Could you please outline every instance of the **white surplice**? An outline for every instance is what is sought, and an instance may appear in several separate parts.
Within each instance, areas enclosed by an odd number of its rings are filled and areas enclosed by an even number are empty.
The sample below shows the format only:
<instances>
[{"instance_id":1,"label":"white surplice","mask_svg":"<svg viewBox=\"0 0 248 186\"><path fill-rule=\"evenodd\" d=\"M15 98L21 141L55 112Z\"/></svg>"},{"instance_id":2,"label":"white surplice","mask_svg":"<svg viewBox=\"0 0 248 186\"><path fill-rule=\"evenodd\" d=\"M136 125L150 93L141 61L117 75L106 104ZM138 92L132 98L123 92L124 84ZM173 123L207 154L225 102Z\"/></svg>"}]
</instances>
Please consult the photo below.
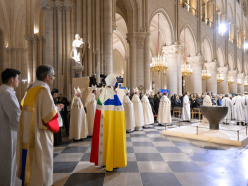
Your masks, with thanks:
<instances>
[{"instance_id":1,"label":"white surplice","mask_svg":"<svg viewBox=\"0 0 248 186\"><path fill-rule=\"evenodd\" d=\"M138 95L134 94L132 98L132 102L134 106L135 120L135 127L140 128L143 126L144 126L144 119L143 108L140 100Z\"/></svg>"},{"instance_id":2,"label":"white surplice","mask_svg":"<svg viewBox=\"0 0 248 186\"><path fill-rule=\"evenodd\" d=\"M160 100L158 115L158 119L157 117L159 123L171 123L171 103L168 97L164 95L163 95L161 99Z\"/></svg>"},{"instance_id":3,"label":"white surplice","mask_svg":"<svg viewBox=\"0 0 248 186\"><path fill-rule=\"evenodd\" d=\"M245 118L246 114L245 109L245 99L244 101L243 97L239 96L237 96L236 101L235 108L236 122L245 122Z\"/></svg>"},{"instance_id":4,"label":"white surplice","mask_svg":"<svg viewBox=\"0 0 248 186\"><path fill-rule=\"evenodd\" d=\"M183 99L183 106L182 113L182 117L181 117L183 121L189 121L191 119L190 108L189 98L186 94Z\"/></svg>"},{"instance_id":5,"label":"white surplice","mask_svg":"<svg viewBox=\"0 0 248 186\"><path fill-rule=\"evenodd\" d=\"M75 99L74 97L71 107L70 125L69 135L69 139L74 139L78 140L80 139L87 138L88 132L88 128L87 124L86 115L83 104L80 98L76 97Z\"/></svg>"},{"instance_id":6,"label":"white surplice","mask_svg":"<svg viewBox=\"0 0 248 186\"><path fill-rule=\"evenodd\" d=\"M229 123L231 123L231 119L232 107L232 101L230 100L231 99L226 97L222 99L222 106L228 107L228 111L227 115L223 118L222 122L227 123L231 124Z\"/></svg>"},{"instance_id":7,"label":"white surplice","mask_svg":"<svg viewBox=\"0 0 248 186\"><path fill-rule=\"evenodd\" d=\"M95 94L93 93L91 93L87 98L85 102L85 105L87 113L86 113L88 128L88 135L91 136L93 135L94 120L95 116L96 107L97 103L95 98Z\"/></svg>"},{"instance_id":8,"label":"white surplice","mask_svg":"<svg viewBox=\"0 0 248 186\"><path fill-rule=\"evenodd\" d=\"M134 130L135 126L135 120L134 109L133 104L130 99L126 94L123 99L123 105L125 113L126 127L127 132L130 132Z\"/></svg>"},{"instance_id":9,"label":"white surplice","mask_svg":"<svg viewBox=\"0 0 248 186\"><path fill-rule=\"evenodd\" d=\"M13 88L4 84L0 86L0 120L1 118L0 127L0 147L1 151L0 156L0 185L7 186L13 186L15 185L16 173L17 169L16 160L16 150L17 134L18 124L21 112L19 103L16 97L15 92Z\"/></svg>"},{"instance_id":10,"label":"white surplice","mask_svg":"<svg viewBox=\"0 0 248 186\"><path fill-rule=\"evenodd\" d=\"M243 97L245 104L245 113L246 115L245 118L246 116L245 123L248 124L248 95L246 95Z\"/></svg>"},{"instance_id":11,"label":"white surplice","mask_svg":"<svg viewBox=\"0 0 248 186\"><path fill-rule=\"evenodd\" d=\"M208 95L206 95L203 100L203 106L212 106L212 102L210 96ZM203 118L202 123L209 123L209 122L203 115Z\"/></svg>"},{"instance_id":12,"label":"white surplice","mask_svg":"<svg viewBox=\"0 0 248 186\"><path fill-rule=\"evenodd\" d=\"M143 95L141 101L143 109L144 118L144 122L145 126L147 124L153 124L154 122L154 118L151 106L147 96L145 95Z\"/></svg>"},{"instance_id":13,"label":"white surplice","mask_svg":"<svg viewBox=\"0 0 248 186\"><path fill-rule=\"evenodd\" d=\"M236 100L237 96L235 96L232 100L232 119L236 119L236 109L235 108L236 104Z\"/></svg>"}]
</instances>

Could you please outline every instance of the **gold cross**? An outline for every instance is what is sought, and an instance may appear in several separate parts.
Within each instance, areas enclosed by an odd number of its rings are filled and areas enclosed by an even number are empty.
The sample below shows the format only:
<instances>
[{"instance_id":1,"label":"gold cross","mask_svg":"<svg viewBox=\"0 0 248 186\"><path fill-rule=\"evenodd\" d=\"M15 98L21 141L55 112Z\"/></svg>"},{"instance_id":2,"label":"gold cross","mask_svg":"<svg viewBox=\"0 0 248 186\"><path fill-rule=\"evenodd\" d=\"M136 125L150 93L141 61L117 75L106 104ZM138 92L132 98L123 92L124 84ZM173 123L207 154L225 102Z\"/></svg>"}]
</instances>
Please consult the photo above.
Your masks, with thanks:
<instances>
[{"instance_id":1,"label":"gold cross","mask_svg":"<svg viewBox=\"0 0 248 186\"><path fill-rule=\"evenodd\" d=\"M103 128L103 124L101 124L101 128Z\"/></svg>"},{"instance_id":2,"label":"gold cross","mask_svg":"<svg viewBox=\"0 0 248 186\"><path fill-rule=\"evenodd\" d=\"M101 117L103 120L103 115Z\"/></svg>"},{"instance_id":3,"label":"gold cross","mask_svg":"<svg viewBox=\"0 0 248 186\"><path fill-rule=\"evenodd\" d=\"M117 107L118 112L119 111L119 107Z\"/></svg>"},{"instance_id":4,"label":"gold cross","mask_svg":"<svg viewBox=\"0 0 248 186\"><path fill-rule=\"evenodd\" d=\"M100 143L101 147L103 144L101 141Z\"/></svg>"},{"instance_id":5,"label":"gold cross","mask_svg":"<svg viewBox=\"0 0 248 186\"><path fill-rule=\"evenodd\" d=\"M103 154L101 150L99 153L101 156Z\"/></svg>"},{"instance_id":6,"label":"gold cross","mask_svg":"<svg viewBox=\"0 0 248 186\"><path fill-rule=\"evenodd\" d=\"M101 132L100 136L103 137L103 134Z\"/></svg>"}]
</instances>

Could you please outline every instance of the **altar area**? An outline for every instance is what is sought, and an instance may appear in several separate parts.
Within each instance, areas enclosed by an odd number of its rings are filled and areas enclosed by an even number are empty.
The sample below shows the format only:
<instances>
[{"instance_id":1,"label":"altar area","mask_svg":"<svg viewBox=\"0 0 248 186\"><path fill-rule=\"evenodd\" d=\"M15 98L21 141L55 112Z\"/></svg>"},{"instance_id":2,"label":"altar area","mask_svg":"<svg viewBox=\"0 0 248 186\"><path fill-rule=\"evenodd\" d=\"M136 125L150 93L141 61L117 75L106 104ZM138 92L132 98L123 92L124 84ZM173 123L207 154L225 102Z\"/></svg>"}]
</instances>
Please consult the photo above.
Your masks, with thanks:
<instances>
[{"instance_id":1,"label":"altar area","mask_svg":"<svg viewBox=\"0 0 248 186\"><path fill-rule=\"evenodd\" d=\"M183 122L181 121L177 118L173 118L173 124L165 127L165 130L163 130L162 134L165 135L180 137L185 138L198 140L216 143L228 145L241 146L245 146L248 142L248 135L247 130L248 126L236 125L234 121L229 125L219 124L219 130L213 130L209 129L209 124L205 123L203 123L199 120L191 120L191 124L190 122Z\"/></svg>"}]
</instances>

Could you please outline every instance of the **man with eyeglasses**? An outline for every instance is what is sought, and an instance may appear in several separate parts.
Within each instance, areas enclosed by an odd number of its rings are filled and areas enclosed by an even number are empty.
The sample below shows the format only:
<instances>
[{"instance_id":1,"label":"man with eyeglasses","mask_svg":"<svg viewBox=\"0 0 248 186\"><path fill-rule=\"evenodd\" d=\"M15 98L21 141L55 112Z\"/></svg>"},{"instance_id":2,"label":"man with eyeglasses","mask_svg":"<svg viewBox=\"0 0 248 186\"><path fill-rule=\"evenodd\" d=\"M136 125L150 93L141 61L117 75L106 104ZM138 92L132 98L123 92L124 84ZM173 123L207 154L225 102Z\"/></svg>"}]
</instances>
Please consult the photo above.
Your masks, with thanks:
<instances>
[{"instance_id":1,"label":"man with eyeglasses","mask_svg":"<svg viewBox=\"0 0 248 186\"><path fill-rule=\"evenodd\" d=\"M53 132L56 133L59 131L58 115L57 108L59 111L63 108L63 104L59 104L55 106L54 103L49 86L52 84L55 78L54 69L51 65L42 65L37 68L36 73L37 80L34 82L32 87L28 91L25 98L20 120L17 139L17 175L22 181L22 185L40 185L49 186L53 184Z\"/></svg>"}]
</instances>

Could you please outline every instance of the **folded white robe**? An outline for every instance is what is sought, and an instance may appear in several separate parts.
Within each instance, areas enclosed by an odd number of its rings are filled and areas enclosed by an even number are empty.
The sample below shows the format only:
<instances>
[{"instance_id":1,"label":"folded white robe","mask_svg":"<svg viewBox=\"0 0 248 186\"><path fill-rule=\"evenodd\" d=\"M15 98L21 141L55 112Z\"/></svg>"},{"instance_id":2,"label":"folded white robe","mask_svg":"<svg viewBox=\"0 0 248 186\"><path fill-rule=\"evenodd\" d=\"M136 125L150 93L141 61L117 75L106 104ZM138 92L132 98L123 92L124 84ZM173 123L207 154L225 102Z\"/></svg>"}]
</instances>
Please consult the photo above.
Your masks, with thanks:
<instances>
[{"instance_id":1,"label":"folded white robe","mask_svg":"<svg viewBox=\"0 0 248 186\"><path fill-rule=\"evenodd\" d=\"M134 94L136 95L133 95L132 100L133 105L134 105L135 121L135 127L140 127L144 126L144 119L143 108L140 100L138 96L139 95Z\"/></svg>"},{"instance_id":2,"label":"folded white robe","mask_svg":"<svg viewBox=\"0 0 248 186\"><path fill-rule=\"evenodd\" d=\"M161 99L160 100L158 115L158 119L157 117L159 123L171 123L171 103L168 97L164 95L163 95Z\"/></svg>"},{"instance_id":3,"label":"folded white robe","mask_svg":"<svg viewBox=\"0 0 248 186\"><path fill-rule=\"evenodd\" d=\"M133 104L129 98L129 97L125 95L123 101L123 105L125 113L126 126L126 130L129 131L129 132L134 130L135 126L135 120L134 109Z\"/></svg>"},{"instance_id":4,"label":"folded white robe","mask_svg":"<svg viewBox=\"0 0 248 186\"><path fill-rule=\"evenodd\" d=\"M147 96L145 95L144 94L141 100L142 105L143 109L144 118L144 122L145 126L147 124L153 124L154 122L154 118L151 106Z\"/></svg>"}]
</instances>

